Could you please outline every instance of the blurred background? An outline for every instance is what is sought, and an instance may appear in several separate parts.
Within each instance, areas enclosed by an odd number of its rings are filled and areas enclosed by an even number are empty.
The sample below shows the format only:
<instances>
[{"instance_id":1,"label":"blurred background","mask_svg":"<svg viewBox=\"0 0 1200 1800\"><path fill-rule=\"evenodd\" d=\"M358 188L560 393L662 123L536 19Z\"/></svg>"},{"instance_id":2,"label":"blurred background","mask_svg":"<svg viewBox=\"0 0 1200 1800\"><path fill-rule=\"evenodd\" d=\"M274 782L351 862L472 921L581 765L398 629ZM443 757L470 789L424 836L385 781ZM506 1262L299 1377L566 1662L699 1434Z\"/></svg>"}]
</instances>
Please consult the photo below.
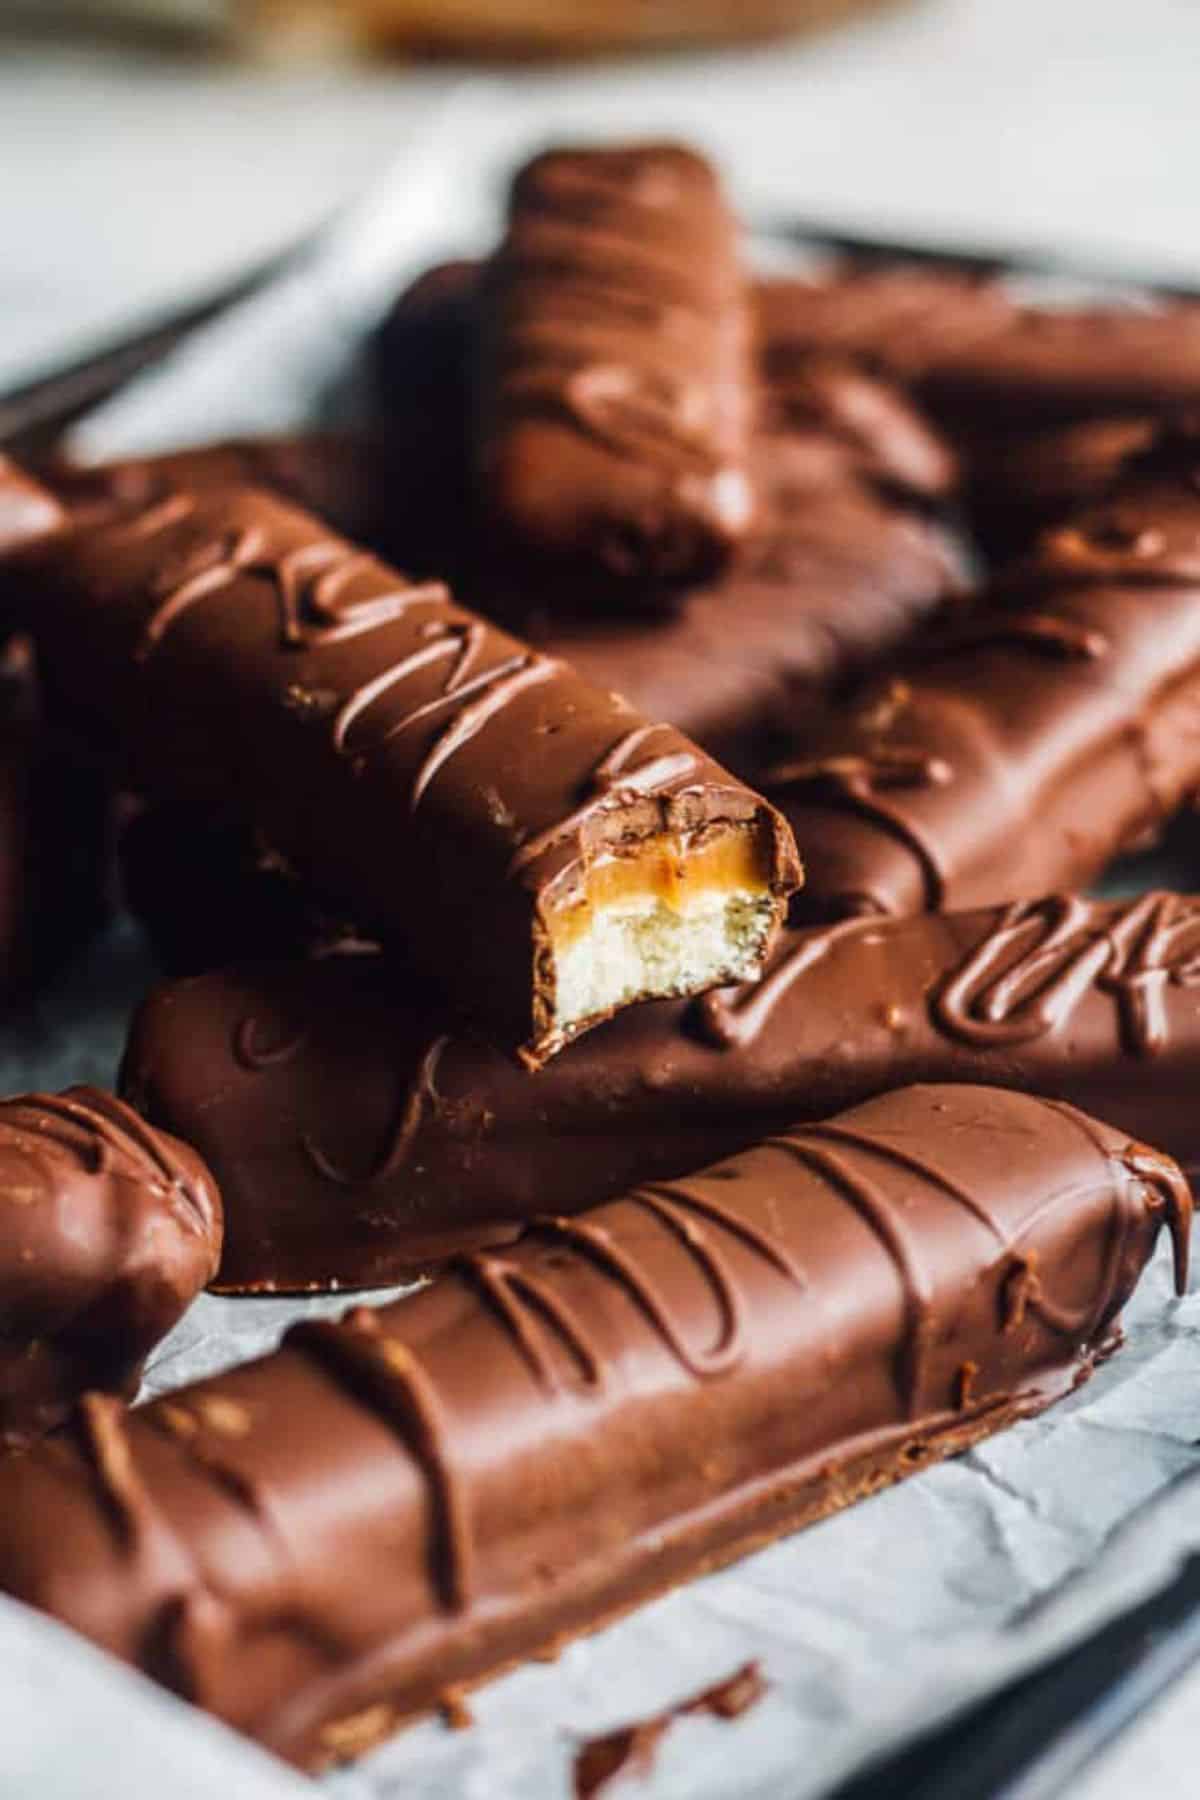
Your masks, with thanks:
<instances>
[{"instance_id":1,"label":"blurred background","mask_svg":"<svg viewBox=\"0 0 1200 1800\"><path fill-rule=\"evenodd\" d=\"M769 227L785 219L966 245L1052 248L1136 276L1200 281L1200 219L1194 177L1200 162L1200 2L1192 0L324 0L0 0L0 391L214 288L321 227L386 171L409 166L415 198L438 159L473 156L495 175L532 145L552 137L684 132L718 153L750 217ZM452 198L443 223L453 240Z\"/></svg>"}]
</instances>

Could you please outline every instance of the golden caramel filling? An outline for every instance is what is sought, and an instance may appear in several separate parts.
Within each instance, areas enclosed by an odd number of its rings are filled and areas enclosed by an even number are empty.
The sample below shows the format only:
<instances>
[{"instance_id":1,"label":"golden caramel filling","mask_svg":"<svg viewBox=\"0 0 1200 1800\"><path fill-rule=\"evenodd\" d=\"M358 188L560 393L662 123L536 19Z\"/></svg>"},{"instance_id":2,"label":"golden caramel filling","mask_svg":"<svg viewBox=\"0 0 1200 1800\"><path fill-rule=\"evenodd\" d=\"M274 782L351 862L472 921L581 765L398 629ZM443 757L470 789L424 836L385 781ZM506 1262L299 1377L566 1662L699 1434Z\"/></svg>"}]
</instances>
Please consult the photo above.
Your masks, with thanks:
<instances>
[{"instance_id":1,"label":"golden caramel filling","mask_svg":"<svg viewBox=\"0 0 1200 1800\"><path fill-rule=\"evenodd\" d=\"M660 835L643 841L628 852L599 857L587 870L584 897L572 896L571 902L550 912L548 924L556 950L576 942L589 928L596 911L657 902L680 914L711 896L738 893L757 896L767 892L768 880L757 831L745 828L730 830L691 847L674 836Z\"/></svg>"}]
</instances>

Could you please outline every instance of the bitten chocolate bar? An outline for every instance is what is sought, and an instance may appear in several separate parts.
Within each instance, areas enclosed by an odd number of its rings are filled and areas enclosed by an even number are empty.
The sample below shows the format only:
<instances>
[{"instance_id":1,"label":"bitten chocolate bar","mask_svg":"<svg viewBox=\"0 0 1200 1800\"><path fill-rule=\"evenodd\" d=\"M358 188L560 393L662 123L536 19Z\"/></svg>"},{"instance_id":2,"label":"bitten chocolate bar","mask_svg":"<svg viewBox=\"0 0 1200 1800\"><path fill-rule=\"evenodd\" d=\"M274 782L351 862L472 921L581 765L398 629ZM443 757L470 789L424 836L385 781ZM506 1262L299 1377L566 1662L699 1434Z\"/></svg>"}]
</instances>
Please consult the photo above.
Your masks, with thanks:
<instances>
[{"instance_id":1,"label":"bitten chocolate bar","mask_svg":"<svg viewBox=\"0 0 1200 1800\"><path fill-rule=\"evenodd\" d=\"M998 426L1015 426L1163 412L1200 402L1200 304L1175 300L1153 304L1037 305L1025 303L1002 283L944 268L901 263L837 267L823 279L760 282L755 290L759 332L768 345L768 365L778 371L816 351L852 354L909 385L937 419L971 439Z\"/></svg>"},{"instance_id":2,"label":"bitten chocolate bar","mask_svg":"<svg viewBox=\"0 0 1200 1800\"><path fill-rule=\"evenodd\" d=\"M216 814L237 813L317 887L345 900L364 924L394 935L475 1014L537 1064L612 1010L632 1001L754 975L800 873L794 845L781 816L672 729L648 723L617 695L592 688L560 660L536 651L455 604L441 583L413 584L298 511L255 490L185 492L64 535L28 572L47 674L62 712L126 762L134 783Z\"/></svg>"},{"instance_id":3,"label":"bitten chocolate bar","mask_svg":"<svg viewBox=\"0 0 1200 1800\"><path fill-rule=\"evenodd\" d=\"M639 1182L681 1176L795 1121L823 1117L897 1085L922 1080L1012 1086L1072 1102L1165 1149L1191 1173L1200 1172L1200 899L1159 892L1115 904L1062 895L969 913L858 920L783 934L760 984L632 1010L575 1044L531 1082L507 1058L452 1029L415 980L385 959L247 967L162 986L145 1001L133 1025L123 1072L124 1092L156 1122L196 1145L219 1178L229 1213L219 1286L262 1291L387 1284L466 1246L506 1238L547 1204L566 1212L606 1199Z\"/></svg>"},{"instance_id":4,"label":"bitten chocolate bar","mask_svg":"<svg viewBox=\"0 0 1200 1800\"><path fill-rule=\"evenodd\" d=\"M146 1357L216 1270L221 1242L222 1202L196 1152L153 1128L122 1102L98 1090L76 1086L60 1094L33 1094L0 1102L0 1201L6 1222L0 1248L0 1448L9 1452L61 1424L85 1389L133 1395Z\"/></svg>"},{"instance_id":5,"label":"bitten chocolate bar","mask_svg":"<svg viewBox=\"0 0 1200 1800\"><path fill-rule=\"evenodd\" d=\"M502 535L533 553L600 567L634 589L704 575L721 563L752 523L754 504L748 457L753 403L749 306L738 255L737 228L710 164L682 146L654 144L615 149L557 150L535 158L514 181L506 236L484 272L481 312L479 460L490 511Z\"/></svg>"},{"instance_id":6,"label":"bitten chocolate bar","mask_svg":"<svg viewBox=\"0 0 1200 1800\"><path fill-rule=\"evenodd\" d=\"M1182 1285L1191 1201L1170 1161L1069 1107L995 1089L929 1087L898 1090L825 1124L786 1131L687 1181L651 1185L573 1219L549 1209L511 1249L466 1257L424 1291L391 1307L293 1327L277 1354L177 1392L133 1413L97 1395L82 1402L70 1437L0 1470L0 1589L49 1613L296 1763L313 1768L357 1755L461 1685L476 1683L948 1455L1070 1393L1118 1342L1117 1319L1166 1221Z\"/></svg>"},{"instance_id":7,"label":"bitten chocolate bar","mask_svg":"<svg viewBox=\"0 0 1200 1800\"><path fill-rule=\"evenodd\" d=\"M1105 501L1042 537L1028 560L1003 574L985 603L959 630L901 657L826 728L803 738L761 785L787 815L807 850L803 918L961 908L1085 885L1120 851L1152 835L1200 783L1200 436L1165 430L1145 454L1125 466Z\"/></svg>"}]
</instances>

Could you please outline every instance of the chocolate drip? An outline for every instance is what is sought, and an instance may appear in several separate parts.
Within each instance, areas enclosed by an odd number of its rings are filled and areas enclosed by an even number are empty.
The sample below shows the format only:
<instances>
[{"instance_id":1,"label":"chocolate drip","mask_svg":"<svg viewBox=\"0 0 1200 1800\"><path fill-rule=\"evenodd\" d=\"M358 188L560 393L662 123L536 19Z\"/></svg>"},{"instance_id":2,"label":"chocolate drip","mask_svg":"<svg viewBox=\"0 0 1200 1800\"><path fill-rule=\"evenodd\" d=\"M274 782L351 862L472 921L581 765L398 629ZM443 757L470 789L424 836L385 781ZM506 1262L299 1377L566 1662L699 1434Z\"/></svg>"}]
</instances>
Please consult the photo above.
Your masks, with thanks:
<instances>
[{"instance_id":1,"label":"chocolate drip","mask_svg":"<svg viewBox=\"0 0 1200 1800\"><path fill-rule=\"evenodd\" d=\"M430 1535L432 1575L445 1609L455 1612L464 1610L471 1599L473 1548L466 1498L451 1457L449 1438L436 1389L410 1349L400 1340L385 1333L376 1314L360 1306L340 1322L305 1320L290 1329L284 1343L310 1356L364 1406L399 1434L422 1465L428 1481L433 1522Z\"/></svg>"},{"instance_id":2,"label":"chocolate drip","mask_svg":"<svg viewBox=\"0 0 1200 1800\"><path fill-rule=\"evenodd\" d=\"M356 1174L337 1166L307 1133L301 1139L305 1154L314 1168L328 1179L344 1186L370 1186L394 1174L406 1161L426 1110L435 1107L437 1099L435 1084L438 1063L451 1038L441 1033L431 1043L422 1057L415 1077L407 1089L395 1124L381 1152L365 1172Z\"/></svg>"},{"instance_id":3,"label":"chocolate drip","mask_svg":"<svg viewBox=\"0 0 1200 1800\"><path fill-rule=\"evenodd\" d=\"M1131 1145L1122 1156L1123 1163L1149 1190L1148 1206L1151 1211L1161 1210L1166 1217L1172 1245L1174 1287L1177 1296L1182 1298L1187 1293L1194 1200L1191 1187L1179 1168L1167 1158L1143 1145Z\"/></svg>"}]
</instances>

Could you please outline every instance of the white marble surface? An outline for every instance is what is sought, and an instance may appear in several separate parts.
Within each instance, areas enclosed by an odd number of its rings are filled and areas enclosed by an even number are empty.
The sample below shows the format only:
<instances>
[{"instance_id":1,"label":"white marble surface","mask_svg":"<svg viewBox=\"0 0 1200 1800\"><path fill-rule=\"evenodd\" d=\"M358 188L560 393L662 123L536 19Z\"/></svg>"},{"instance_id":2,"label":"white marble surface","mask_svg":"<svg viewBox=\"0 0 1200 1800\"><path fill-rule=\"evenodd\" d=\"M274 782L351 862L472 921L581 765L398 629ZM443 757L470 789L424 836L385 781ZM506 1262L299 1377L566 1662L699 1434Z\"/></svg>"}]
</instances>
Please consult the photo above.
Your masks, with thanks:
<instances>
[{"instance_id":1,"label":"white marble surface","mask_svg":"<svg viewBox=\"0 0 1200 1800\"><path fill-rule=\"evenodd\" d=\"M1194 178L1200 162L1200 0L916 0L916 4L807 44L577 71L496 76L477 71L403 70L351 73L238 71L162 55L131 56L0 38L0 386L231 273L310 227L356 193L387 158L420 144L450 91L466 83L511 114L516 143L562 134L681 130L706 140L728 160L747 203L763 215L789 210L869 226L1070 247L1146 270L1200 275L1200 221Z\"/></svg>"}]
</instances>

